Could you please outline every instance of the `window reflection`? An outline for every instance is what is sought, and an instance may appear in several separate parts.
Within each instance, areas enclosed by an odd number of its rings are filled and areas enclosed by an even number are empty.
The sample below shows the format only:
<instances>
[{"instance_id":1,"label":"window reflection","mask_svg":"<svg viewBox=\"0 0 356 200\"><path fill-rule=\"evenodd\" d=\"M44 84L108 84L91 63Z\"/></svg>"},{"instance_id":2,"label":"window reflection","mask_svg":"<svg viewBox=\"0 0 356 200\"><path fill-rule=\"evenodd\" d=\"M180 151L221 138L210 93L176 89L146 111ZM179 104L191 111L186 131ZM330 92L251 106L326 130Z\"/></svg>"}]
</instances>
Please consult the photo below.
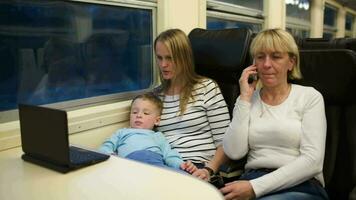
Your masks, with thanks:
<instances>
[{"instance_id":1,"label":"window reflection","mask_svg":"<svg viewBox=\"0 0 356 200\"><path fill-rule=\"evenodd\" d=\"M46 104L123 92L148 88L152 83L153 78L152 63L152 10L76 2L45 0L0 1L0 57L1 61L0 72L0 111L15 109L18 103Z\"/></svg>"}]
</instances>

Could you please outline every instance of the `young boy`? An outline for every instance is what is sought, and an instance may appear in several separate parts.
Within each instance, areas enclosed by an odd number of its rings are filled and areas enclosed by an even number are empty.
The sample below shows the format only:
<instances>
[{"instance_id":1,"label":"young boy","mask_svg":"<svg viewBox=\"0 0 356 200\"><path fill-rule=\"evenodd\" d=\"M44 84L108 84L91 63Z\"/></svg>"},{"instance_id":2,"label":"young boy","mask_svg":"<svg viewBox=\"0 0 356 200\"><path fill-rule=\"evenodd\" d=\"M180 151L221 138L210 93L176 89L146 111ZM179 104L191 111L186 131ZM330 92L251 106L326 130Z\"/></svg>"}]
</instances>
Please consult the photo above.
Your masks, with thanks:
<instances>
[{"instance_id":1,"label":"young boy","mask_svg":"<svg viewBox=\"0 0 356 200\"><path fill-rule=\"evenodd\" d=\"M145 93L147 94L140 95L134 98L131 105L130 122L130 128L124 128L117 131L108 139L103 143L99 150L104 153L117 155L123 157L163 167L171 167L171 168L183 170L189 173L193 173L197 169L195 165L189 161L184 163L178 152L172 149L162 133L154 131L154 127L160 123L160 117L163 107L163 105L160 99L152 93Z\"/></svg>"}]
</instances>

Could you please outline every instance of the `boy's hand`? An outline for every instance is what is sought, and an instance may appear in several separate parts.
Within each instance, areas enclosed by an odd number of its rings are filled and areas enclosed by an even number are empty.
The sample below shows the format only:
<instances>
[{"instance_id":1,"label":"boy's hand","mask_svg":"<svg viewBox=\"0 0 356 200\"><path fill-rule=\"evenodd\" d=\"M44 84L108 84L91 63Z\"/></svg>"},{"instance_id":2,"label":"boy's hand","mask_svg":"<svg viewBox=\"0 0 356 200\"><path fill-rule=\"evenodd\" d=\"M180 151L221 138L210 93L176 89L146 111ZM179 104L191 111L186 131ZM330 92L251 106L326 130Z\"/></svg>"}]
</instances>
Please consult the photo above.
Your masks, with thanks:
<instances>
[{"instance_id":1,"label":"boy's hand","mask_svg":"<svg viewBox=\"0 0 356 200\"><path fill-rule=\"evenodd\" d=\"M181 169L191 174L195 172L198 168L190 161L189 161L182 163L180 166Z\"/></svg>"}]
</instances>

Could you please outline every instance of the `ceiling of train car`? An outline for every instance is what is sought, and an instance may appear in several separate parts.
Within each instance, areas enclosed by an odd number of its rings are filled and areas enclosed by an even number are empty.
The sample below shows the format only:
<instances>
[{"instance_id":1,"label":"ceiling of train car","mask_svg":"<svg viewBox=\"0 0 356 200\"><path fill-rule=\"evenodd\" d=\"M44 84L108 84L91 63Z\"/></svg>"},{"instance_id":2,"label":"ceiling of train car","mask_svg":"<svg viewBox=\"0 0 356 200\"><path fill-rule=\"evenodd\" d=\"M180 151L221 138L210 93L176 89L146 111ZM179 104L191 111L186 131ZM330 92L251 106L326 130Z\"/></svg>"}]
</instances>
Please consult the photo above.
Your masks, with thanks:
<instances>
[{"instance_id":1,"label":"ceiling of train car","mask_svg":"<svg viewBox=\"0 0 356 200\"><path fill-rule=\"evenodd\" d=\"M336 0L336 1L345 6L349 7L354 10L356 11L356 0Z\"/></svg>"}]
</instances>

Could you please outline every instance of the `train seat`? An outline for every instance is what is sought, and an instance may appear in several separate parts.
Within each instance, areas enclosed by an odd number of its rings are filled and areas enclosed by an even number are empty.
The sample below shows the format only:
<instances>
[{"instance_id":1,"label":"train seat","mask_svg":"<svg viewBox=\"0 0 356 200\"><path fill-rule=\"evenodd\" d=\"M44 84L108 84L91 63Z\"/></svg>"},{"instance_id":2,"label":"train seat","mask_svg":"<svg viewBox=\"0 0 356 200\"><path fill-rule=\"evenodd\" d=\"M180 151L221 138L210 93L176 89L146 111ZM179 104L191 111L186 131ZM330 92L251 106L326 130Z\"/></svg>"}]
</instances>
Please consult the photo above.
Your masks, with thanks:
<instances>
[{"instance_id":1,"label":"train seat","mask_svg":"<svg viewBox=\"0 0 356 200\"><path fill-rule=\"evenodd\" d=\"M327 120L327 134L324 165L324 174L326 189L329 195L330 199L347 199L356 183L356 153L355 149L356 141L356 129L355 125L356 117L356 92L352 92L356 90L356 53L351 50L343 49L322 49L318 50L315 49L311 50L300 50L301 63L300 64L303 77L298 83L303 85L312 86L322 93L325 103L325 108Z\"/></svg>"},{"instance_id":2,"label":"train seat","mask_svg":"<svg viewBox=\"0 0 356 200\"><path fill-rule=\"evenodd\" d=\"M306 38L302 39L300 38L296 38L296 41L300 49L305 49L303 50L312 49L349 49L355 51L356 51L356 38L336 38L332 39L320 38Z\"/></svg>"},{"instance_id":3,"label":"train seat","mask_svg":"<svg viewBox=\"0 0 356 200\"><path fill-rule=\"evenodd\" d=\"M194 56L196 70L198 74L214 79L218 83L228 107L231 118L232 116L232 112L237 98L240 92L238 81L243 69L251 63L251 61L248 52L252 34L250 30L241 28L216 30L207 30L199 28L192 30L188 36L191 42ZM246 158L236 161L234 161L221 167L220 172L225 182L236 179L243 171Z\"/></svg>"},{"instance_id":4,"label":"train seat","mask_svg":"<svg viewBox=\"0 0 356 200\"><path fill-rule=\"evenodd\" d=\"M208 30L197 28L189 32L189 38L191 42L193 51L196 69L197 73L213 79L218 83L226 102L231 116L233 108L240 91L238 81L243 69L247 66L249 61L248 50L251 38L251 34L250 30L241 28L216 30Z\"/></svg>"}]
</instances>

